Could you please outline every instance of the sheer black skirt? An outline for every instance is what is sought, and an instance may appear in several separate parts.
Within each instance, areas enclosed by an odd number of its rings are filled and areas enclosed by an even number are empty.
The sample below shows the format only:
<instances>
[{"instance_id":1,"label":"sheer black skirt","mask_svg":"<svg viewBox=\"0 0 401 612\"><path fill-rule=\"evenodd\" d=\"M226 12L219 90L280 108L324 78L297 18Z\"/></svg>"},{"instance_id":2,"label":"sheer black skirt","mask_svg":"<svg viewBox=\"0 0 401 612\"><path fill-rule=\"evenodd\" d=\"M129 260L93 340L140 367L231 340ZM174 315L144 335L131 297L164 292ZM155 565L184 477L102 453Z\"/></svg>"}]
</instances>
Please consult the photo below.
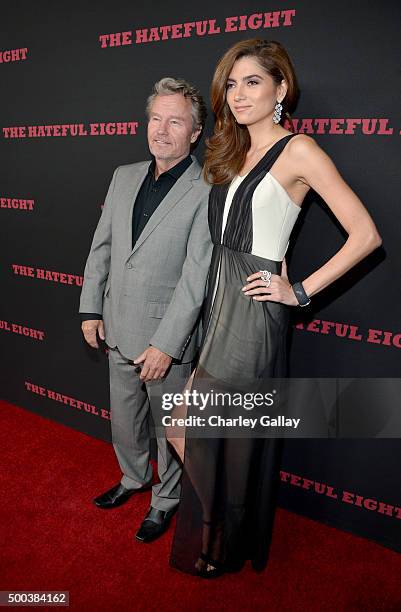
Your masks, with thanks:
<instances>
[{"instance_id":1,"label":"sheer black skirt","mask_svg":"<svg viewBox=\"0 0 401 612\"><path fill-rule=\"evenodd\" d=\"M276 506L283 439L278 438L238 437L207 437L191 436L191 429L187 428L181 498L170 560L172 566L188 573L196 573L195 565L201 553L230 570L240 569L246 560L250 559L255 570L262 570L267 563ZM215 245L212 258L203 337L199 360L192 384L192 390L200 390L256 392L265 379L273 377L284 378L288 372L286 354L290 307L276 302L258 302L240 292L248 276L260 270L269 270L274 274L281 274L281 263L247 253L235 251L223 245ZM225 416L230 416L230 406L218 409ZM200 413L190 405L188 415Z\"/></svg>"}]
</instances>

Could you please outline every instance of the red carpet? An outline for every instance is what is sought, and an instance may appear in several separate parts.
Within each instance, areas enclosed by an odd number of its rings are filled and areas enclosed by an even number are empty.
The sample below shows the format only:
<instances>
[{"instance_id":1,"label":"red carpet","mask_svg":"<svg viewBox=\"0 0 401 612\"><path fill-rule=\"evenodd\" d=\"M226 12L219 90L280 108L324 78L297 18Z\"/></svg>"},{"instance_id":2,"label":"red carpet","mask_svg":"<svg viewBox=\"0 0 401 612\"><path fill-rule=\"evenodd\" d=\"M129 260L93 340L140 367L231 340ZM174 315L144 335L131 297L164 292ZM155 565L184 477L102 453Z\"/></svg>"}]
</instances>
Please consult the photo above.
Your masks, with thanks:
<instances>
[{"instance_id":1,"label":"red carpet","mask_svg":"<svg viewBox=\"0 0 401 612\"><path fill-rule=\"evenodd\" d=\"M372 610L401 611L401 555L368 541L279 509L277 516L270 562L264 573L256 574L247 566L242 572L211 581L184 575L170 568L168 562L172 530L154 543L146 545L134 542L133 535L147 509L150 493L141 494L122 507L111 511L97 510L91 499L118 481L119 473L112 446L4 402L0 402L2 463L1 480L1 516L2 544L0 590L70 590L70 609L87 611L144 610L245 610L259 611Z\"/></svg>"}]
</instances>

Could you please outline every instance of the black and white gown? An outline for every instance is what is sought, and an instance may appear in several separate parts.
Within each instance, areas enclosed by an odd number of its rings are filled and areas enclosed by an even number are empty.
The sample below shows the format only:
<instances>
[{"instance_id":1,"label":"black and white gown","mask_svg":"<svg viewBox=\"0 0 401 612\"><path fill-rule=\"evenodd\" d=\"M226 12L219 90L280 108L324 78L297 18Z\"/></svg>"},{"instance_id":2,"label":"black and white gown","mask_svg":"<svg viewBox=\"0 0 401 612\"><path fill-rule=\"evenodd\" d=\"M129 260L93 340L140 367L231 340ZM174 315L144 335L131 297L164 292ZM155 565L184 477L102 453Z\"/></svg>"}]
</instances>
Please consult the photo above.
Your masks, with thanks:
<instances>
[{"instance_id":1,"label":"black and white gown","mask_svg":"<svg viewBox=\"0 0 401 612\"><path fill-rule=\"evenodd\" d=\"M209 200L209 225L214 246L209 278L209 289L206 301L203 338L191 389L228 389L255 389L255 382L271 377L285 377L287 373L286 353L290 307L278 302L258 302L240 292L248 276L260 270L268 270L280 276L282 262L288 247L290 235L300 210L269 170L294 134L290 134L276 142L248 174L235 177L230 184L213 186ZM255 569L260 571L267 563L275 511L283 439L265 438L192 437L187 427L181 497L170 561L171 566L188 573L196 573L195 565L201 552L232 570L239 569L248 558ZM192 406L188 413L195 412Z\"/></svg>"}]
</instances>

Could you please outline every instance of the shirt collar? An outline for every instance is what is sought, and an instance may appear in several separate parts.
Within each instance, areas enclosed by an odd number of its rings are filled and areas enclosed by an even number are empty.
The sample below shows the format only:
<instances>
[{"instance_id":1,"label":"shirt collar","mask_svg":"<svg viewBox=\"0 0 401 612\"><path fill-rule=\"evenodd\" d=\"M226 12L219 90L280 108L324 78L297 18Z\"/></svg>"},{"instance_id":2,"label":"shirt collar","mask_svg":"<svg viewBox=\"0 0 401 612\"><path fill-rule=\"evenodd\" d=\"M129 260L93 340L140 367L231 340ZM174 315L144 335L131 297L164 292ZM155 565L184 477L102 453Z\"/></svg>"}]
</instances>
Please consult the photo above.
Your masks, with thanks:
<instances>
[{"instance_id":1,"label":"shirt collar","mask_svg":"<svg viewBox=\"0 0 401 612\"><path fill-rule=\"evenodd\" d=\"M174 180L178 180L180 177L192 163L192 159L190 153L189 155L167 171L158 176L159 178L166 175L170 175ZM149 171L154 179L155 173L155 168L156 164L155 162L155 158L153 157L152 161L149 167Z\"/></svg>"}]
</instances>

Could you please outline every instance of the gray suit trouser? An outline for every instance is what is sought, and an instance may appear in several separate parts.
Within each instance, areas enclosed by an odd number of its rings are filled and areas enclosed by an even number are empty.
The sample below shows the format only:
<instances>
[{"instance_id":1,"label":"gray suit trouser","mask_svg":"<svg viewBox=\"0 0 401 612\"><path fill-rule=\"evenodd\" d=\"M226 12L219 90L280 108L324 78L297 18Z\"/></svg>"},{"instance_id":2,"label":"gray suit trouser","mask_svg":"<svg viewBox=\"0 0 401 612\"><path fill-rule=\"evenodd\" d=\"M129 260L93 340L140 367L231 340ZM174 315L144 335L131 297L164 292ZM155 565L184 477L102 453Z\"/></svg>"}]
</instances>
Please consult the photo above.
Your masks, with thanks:
<instances>
[{"instance_id":1,"label":"gray suit trouser","mask_svg":"<svg viewBox=\"0 0 401 612\"><path fill-rule=\"evenodd\" d=\"M150 415L155 405L160 406L159 402L150 402L149 397L152 392L152 383L148 384L143 383L131 362L123 356L117 348L109 348L110 396L112 443L122 472L121 484L128 489L140 488L152 482L153 472L150 460ZM151 506L164 511L171 510L179 503L181 466L170 452L170 448L164 435L158 435L157 439L158 453L158 474L160 482L152 487ZM188 379L191 373L191 362L182 364L172 364L166 376L170 385L177 379L177 394L183 390L182 381Z\"/></svg>"}]
</instances>

